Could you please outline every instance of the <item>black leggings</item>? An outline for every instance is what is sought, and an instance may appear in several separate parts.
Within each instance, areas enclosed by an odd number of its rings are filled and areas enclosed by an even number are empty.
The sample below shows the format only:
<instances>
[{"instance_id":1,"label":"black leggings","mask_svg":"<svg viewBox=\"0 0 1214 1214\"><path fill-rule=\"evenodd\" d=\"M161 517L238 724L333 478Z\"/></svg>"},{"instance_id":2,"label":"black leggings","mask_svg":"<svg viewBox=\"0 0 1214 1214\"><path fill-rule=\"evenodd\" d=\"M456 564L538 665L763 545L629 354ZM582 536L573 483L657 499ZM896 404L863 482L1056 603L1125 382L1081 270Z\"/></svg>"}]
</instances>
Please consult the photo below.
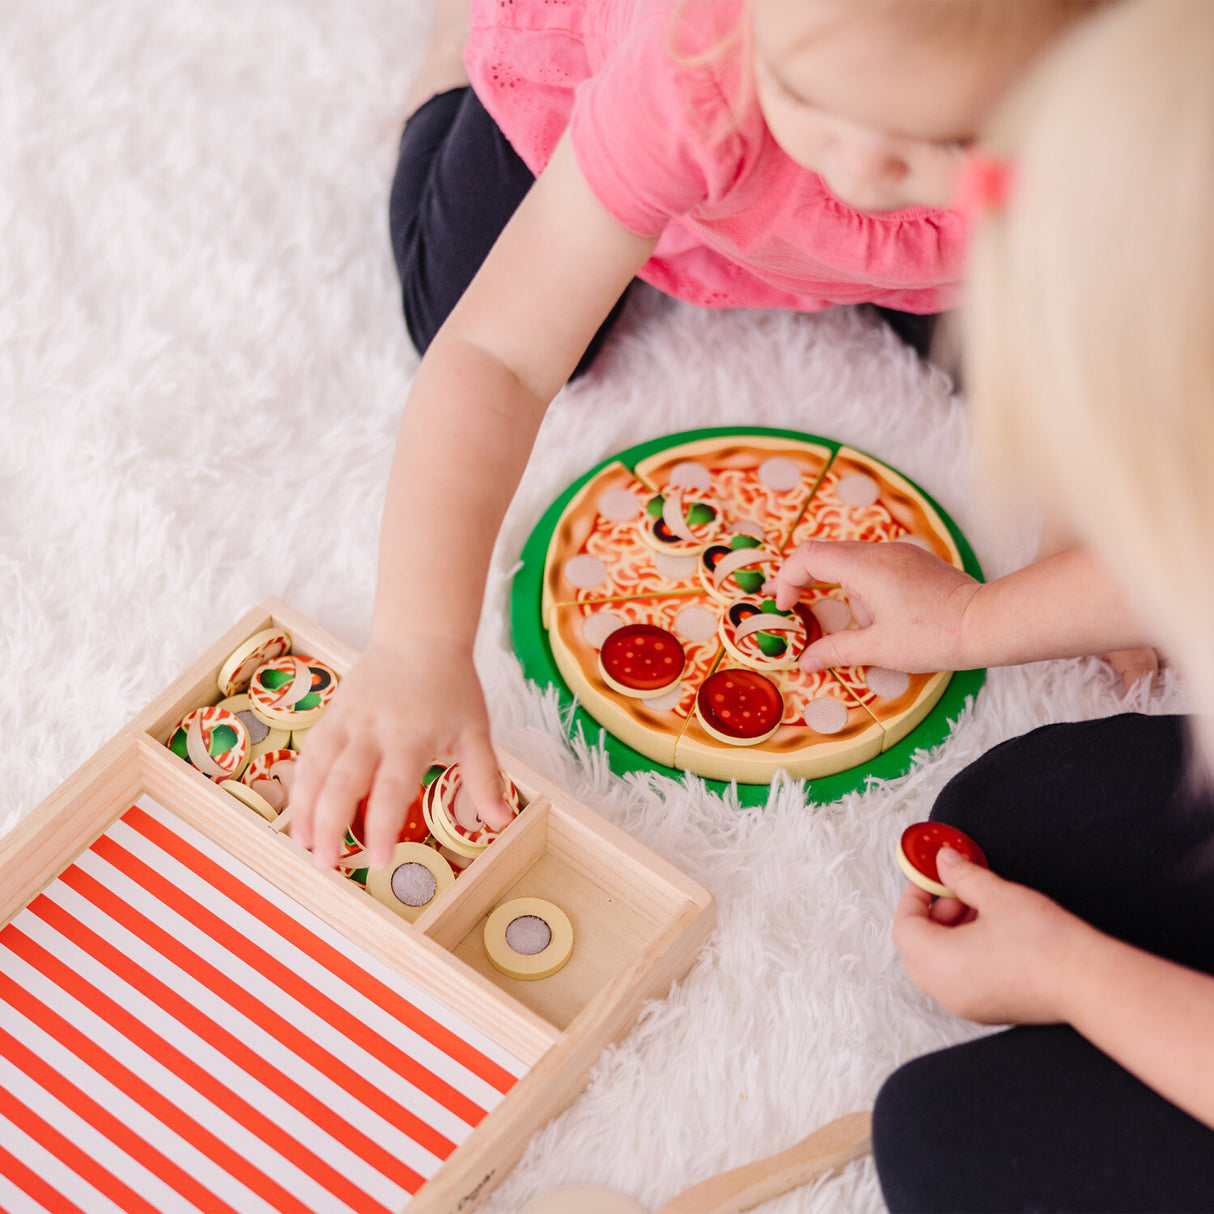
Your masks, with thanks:
<instances>
[{"instance_id":1,"label":"black leggings","mask_svg":"<svg viewBox=\"0 0 1214 1214\"><path fill-rule=\"evenodd\" d=\"M878 1094L874 1115L874 1150L883 1193L891 1211L1214 1211L1214 1132L1159 1096L1065 1025L1014 1028L919 1058L894 1072ZM1104 932L1193 968L1214 974L1214 798L1185 776L1186 733L1183 718L1124 715L1096 722L1049 726L995 748L949 782L931 816L959 827L977 839L997 874L1039 890Z\"/></svg>"},{"instance_id":2,"label":"black leggings","mask_svg":"<svg viewBox=\"0 0 1214 1214\"><path fill-rule=\"evenodd\" d=\"M389 207L390 235L401 284L403 309L410 337L419 353L424 352L488 254L489 250L535 180L469 86L430 97L410 118L403 133ZM927 358L937 318L874 306L874 310L905 343ZM586 370L624 307L626 291L595 335L574 372L574 378Z\"/></svg>"},{"instance_id":3,"label":"black leggings","mask_svg":"<svg viewBox=\"0 0 1214 1214\"><path fill-rule=\"evenodd\" d=\"M390 235L401 285L405 321L415 348L423 354L489 253L495 241L535 180L469 86L433 96L414 113L405 126L389 206ZM624 306L626 292L600 327L572 375L577 376L587 369Z\"/></svg>"}]
</instances>

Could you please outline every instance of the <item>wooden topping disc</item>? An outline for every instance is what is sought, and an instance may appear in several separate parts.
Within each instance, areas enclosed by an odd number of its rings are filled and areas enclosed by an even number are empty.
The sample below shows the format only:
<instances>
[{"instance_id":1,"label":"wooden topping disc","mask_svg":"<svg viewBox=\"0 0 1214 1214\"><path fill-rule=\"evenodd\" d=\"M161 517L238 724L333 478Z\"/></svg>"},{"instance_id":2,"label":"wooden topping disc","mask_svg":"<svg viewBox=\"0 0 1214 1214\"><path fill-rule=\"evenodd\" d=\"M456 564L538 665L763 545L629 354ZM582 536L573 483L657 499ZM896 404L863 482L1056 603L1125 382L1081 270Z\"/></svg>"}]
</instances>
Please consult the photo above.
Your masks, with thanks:
<instances>
[{"instance_id":1,"label":"wooden topping disc","mask_svg":"<svg viewBox=\"0 0 1214 1214\"><path fill-rule=\"evenodd\" d=\"M241 778L242 782L272 806L277 813L286 809L289 803L291 787L294 779L298 753L287 747L265 752L252 761Z\"/></svg>"},{"instance_id":2,"label":"wooden topping disc","mask_svg":"<svg viewBox=\"0 0 1214 1214\"><path fill-rule=\"evenodd\" d=\"M771 736L779 726L784 714L783 698L777 686L765 676L753 670L742 668L732 668L718 671L706 678L697 693L695 711L705 730L716 739L734 745L754 745Z\"/></svg>"},{"instance_id":3,"label":"wooden topping disc","mask_svg":"<svg viewBox=\"0 0 1214 1214\"><path fill-rule=\"evenodd\" d=\"M424 842L429 832L422 809L422 803L424 795L424 788L420 788L406 812L405 818L400 830L398 842Z\"/></svg>"},{"instance_id":4,"label":"wooden topping disc","mask_svg":"<svg viewBox=\"0 0 1214 1214\"><path fill-rule=\"evenodd\" d=\"M239 780L231 779L220 782L219 786L249 808L252 809L268 821L273 822L279 817L279 811L255 791Z\"/></svg>"},{"instance_id":5,"label":"wooden topping disc","mask_svg":"<svg viewBox=\"0 0 1214 1214\"><path fill-rule=\"evenodd\" d=\"M674 552L684 555L695 555L720 536L726 523L719 506L707 489L694 486L672 486L650 499L640 525L640 535L648 545L660 552Z\"/></svg>"},{"instance_id":6,"label":"wooden topping disc","mask_svg":"<svg viewBox=\"0 0 1214 1214\"><path fill-rule=\"evenodd\" d=\"M701 583L713 599L719 602L728 603L738 598L759 595L768 581L777 574L780 564L780 557L764 544L747 536L736 536L727 541L711 545L699 556L699 577Z\"/></svg>"},{"instance_id":7,"label":"wooden topping disc","mask_svg":"<svg viewBox=\"0 0 1214 1214\"><path fill-rule=\"evenodd\" d=\"M310 725L322 714L334 695L338 680L336 672L319 660L306 657L284 656L262 665L254 674L248 692L252 709L266 723L294 730Z\"/></svg>"},{"instance_id":8,"label":"wooden topping disc","mask_svg":"<svg viewBox=\"0 0 1214 1214\"><path fill-rule=\"evenodd\" d=\"M755 669L793 669L804 648L822 635L817 620L802 603L787 612L776 609L774 600L758 597L737 599L721 614L720 637L725 647L736 660Z\"/></svg>"},{"instance_id":9,"label":"wooden topping disc","mask_svg":"<svg viewBox=\"0 0 1214 1214\"><path fill-rule=\"evenodd\" d=\"M422 801L423 818L437 842L464 856L473 858L498 837L501 831L490 826L480 818L469 794L463 786L461 773L457 763L442 769L425 790ZM505 773L499 771L503 799L515 816L519 813L522 803L518 789Z\"/></svg>"},{"instance_id":10,"label":"wooden topping disc","mask_svg":"<svg viewBox=\"0 0 1214 1214\"><path fill-rule=\"evenodd\" d=\"M445 815L440 810L443 797L443 787L440 783L441 775L425 788L422 801L424 821L436 842L445 847L471 856L478 854L484 848L478 845L466 845L466 853L457 847L453 849L454 832L449 826Z\"/></svg>"},{"instance_id":11,"label":"wooden topping disc","mask_svg":"<svg viewBox=\"0 0 1214 1214\"><path fill-rule=\"evenodd\" d=\"M573 929L568 916L555 904L539 898L523 897L500 904L489 916L484 927L484 948L489 961L501 972L516 979L533 980L550 976L566 964L573 949Z\"/></svg>"},{"instance_id":12,"label":"wooden topping disc","mask_svg":"<svg viewBox=\"0 0 1214 1214\"><path fill-rule=\"evenodd\" d=\"M954 893L940 882L936 859L939 851L945 847L953 849L974 863L984 867L989 867L985 854L975 841L959 829L942 822L929 821L912 824L902 833L896 853L898 864L909 879L921 888L939 897L954 897Z\"/></svg>"},{"instance_id":13,"label":"wooden topping disc","mask_svg":"<svg viewBox=\"0 0 1214 1214\"><path fill-rule=\"evenodd\" d=\"M367 870L366 891L408 922L414 922L430 904L454 882L454 872L449 863L434 849L424 844L408 842L395 845L388 866Z\"/></svg>"},{"instance_id":14,"label":"wooden topping disc","mask_svg":"<svg viewBox=\"0 0 1214 1214\"><path fill-rule=\"evenodd\" d=\"M215 782L238 777L249 760L250 743L248 734L238 717L225 709L215 706L206 706L187 713L178 723L168 741L169 749Z\"/></svg>"},{"instance_id":15,"label":"wooden topping disc","mask_svg":"<svg viewBox=\"0 0 1214 1214\"><path fill-rule=\"evenodd\" d=\"M419 784L417 793L406 811L405 818L400 830L397 842L424 842L430 832L422 808L426 787ZM357 805L353 819L348 829L348 834L357 844L361 848L365 846L366 834L365 816L369 800L369 796L364 796Z\"/></svg>"},{"instance_id":16,"label":"wooden topping disc","mask_svg":"<svg viewBox=\"0 0 1214 1214\"><path fill-rule=\"evenodd\" d=\"M251 746L249 759L254 760L266 751L286 748L290 741L290 732L280 727L268 725L254 713L248 695L242 693L223 699L216 707L222 708L235 714L241 722L249 736Z\"/></svg>"},{"instance_id":17,"label":"wooden topping disc","mask_svg":"<svg viewBox=\"0 0 1214 1214\"><path fill-rule=\"evenodd\" d=\"M223 663L217 675L217 683L221 696L228 697L244 691L256 670L264 664L290 652L292 640L288 633L278 628L270 628L255 634L235 649Z\"/></svg>"},{"instance_id":18,"label":"wooden topping disc","mask_svg":"<svg viewBox=\"0 0 1214 1214\"><path fill-rule=\"evenodd\" d=\"M607 637L599 651L599 671L608 685L625 695L641 698L655 697L676 686L682 677L686 662L683 646L673 633L654 625L639 623L618 628Z\"/></svg>"}]
</instances>

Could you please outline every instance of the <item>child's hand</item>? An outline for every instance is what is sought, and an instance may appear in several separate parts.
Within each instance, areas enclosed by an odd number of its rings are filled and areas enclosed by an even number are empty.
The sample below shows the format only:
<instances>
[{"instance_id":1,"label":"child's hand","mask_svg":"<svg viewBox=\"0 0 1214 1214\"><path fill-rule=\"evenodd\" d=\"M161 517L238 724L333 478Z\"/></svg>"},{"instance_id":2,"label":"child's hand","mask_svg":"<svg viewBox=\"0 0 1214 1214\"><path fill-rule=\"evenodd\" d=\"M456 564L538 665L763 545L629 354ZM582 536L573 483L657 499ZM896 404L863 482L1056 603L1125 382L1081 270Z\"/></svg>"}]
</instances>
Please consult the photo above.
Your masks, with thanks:
<instances>
[{"instance_id":1,"label":"child's hand","mask_svg":"<svg viewBox=\"0 0 1214 1214\"><path fill-rule=\"evenodd\" d=\"M901 949L906 973L917 986L953 1013L981 1023L1053 1023L1065 1018L1062 1010L1067 984L1077 979L1083 968L1073 962L1094 930L1041 894L1003 879L947 848L936 856L941 879L958 897L933 901L929 893L908 883L895 913L892 933L895 944Z\"/></svg>"},{"instance_id":2,"label":"child's hand","mask_svg":"<svg viewBox=\"0 0 1214 1214\"><path fill-rule=\"evenodd\" d=\"M494 828L505 825L512 815L503 798L497 761L491 745L485 704L470 656L462 650L421 642L396 646L371 645L344 678L328 710L308 735L291 800L291 834L303 847L311 849L316 865L329 868L336 863L344 835L364 794L370 794L365 816L365 843L372 868L386 865L422 776L436 760L458 761L463 781L481 818Z\"/></svg>"},{"instance_id":3,"label":"child's hand","mask_svg":"<svg viewBox=\"0 0 1214 1214\"><path fill-rule=\"evenodd\" d=\"M907 543L828 542L811 540L800 545L783 564L774 581L777 606L786 610L799 600L801 588L819 582L842 585L860 629L835 632L808 646L799 659L802 670L813 671L848 665L878 665L911 672L964 669L963 630L967 608L981 586L975 579L915 545Z\"/></svg>"},{"instance_id":4,"label":"child's hand","mask_svg":"<svg viewBox=\"0 0 1214 1214\"><path fill-rule=\"evenodd\" d=\"M1152 648L1134 648L1107 652L1103 655L1117 674L1121 677L1124 689L1128 692L1132 691L1141 680L1145 679L1149 688L1159 672L1161 664L1158 652Z\"/></svg>"}]
</instances>

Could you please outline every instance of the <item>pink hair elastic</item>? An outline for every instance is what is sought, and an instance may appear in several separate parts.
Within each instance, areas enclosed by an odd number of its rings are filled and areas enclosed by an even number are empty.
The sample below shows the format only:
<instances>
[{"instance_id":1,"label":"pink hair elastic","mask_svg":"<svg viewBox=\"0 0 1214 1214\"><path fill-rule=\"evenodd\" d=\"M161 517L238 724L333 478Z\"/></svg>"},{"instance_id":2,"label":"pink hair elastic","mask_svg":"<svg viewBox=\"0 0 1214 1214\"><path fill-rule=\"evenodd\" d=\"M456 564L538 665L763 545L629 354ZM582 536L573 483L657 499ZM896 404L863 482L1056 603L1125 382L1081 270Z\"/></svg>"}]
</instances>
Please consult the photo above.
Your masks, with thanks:
<instances>
[{"instance_id":1,"label":"pink hair elastic","mask_svg":"<svg viewBox=\"0 0 1214 1214\"><path fill-rule=\"evenodd\" d=\"M968 158L959 182L957 208L971 215L984 211L1001 212L1006 208L1013 180L1013 170L1010 162L992 157L980 151L973 151Z\"/></svg>"}]
</instances>

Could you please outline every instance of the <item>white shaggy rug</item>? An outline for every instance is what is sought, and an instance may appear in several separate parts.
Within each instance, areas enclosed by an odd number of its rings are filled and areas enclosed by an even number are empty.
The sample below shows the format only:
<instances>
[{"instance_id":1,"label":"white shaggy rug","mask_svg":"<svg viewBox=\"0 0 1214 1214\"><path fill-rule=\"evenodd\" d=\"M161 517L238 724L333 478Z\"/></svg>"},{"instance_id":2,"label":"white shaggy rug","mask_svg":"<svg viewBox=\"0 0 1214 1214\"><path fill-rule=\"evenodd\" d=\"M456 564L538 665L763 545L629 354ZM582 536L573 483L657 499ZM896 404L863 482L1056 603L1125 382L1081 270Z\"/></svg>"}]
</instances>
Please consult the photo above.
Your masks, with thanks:
<instances>
[{"instance_id":1,"label":"white shaggy rug","mask_svg":"<svg viewBox=\"0 0 1214 1214\"><path fill-rule=\"evenodd\" d=\"M0 10L0 601L4 689L0 699L0 825L12 826L248 608L275 594L356 645L367 637L379 510L399 411L417 362L404 333L386 235L386 205L404 94L427 26L423 4L401 0L7 0ZM639 292L592 376L556 401L502 534L478 652L499 742L704 883L719 900L720 928L689 976L601 1058L582 1097L533 1139L523 1160L482 1208L501 1214L558 1182L610 1183L652 1207L713 1172L777 1151L836 1115L869 1106L885 1074L917 1053L979 1032L937 1009L905 980L887 928L901 885L891 849L901 827L925 816L943 783L992 744L1044 722L1177 707L1174 686L1127 701L1109 670L1093 659L995 671L951 739L900 780L825 808L806 807L794 786L775 789L766 808L742 810L692 785L612 777L598 755L573 752L562 739L553 702L526 686L510 648L506 609L511 566L540 512L573 477L612 452L664 432L707 425L752 423L817 431L872 451L922 483L965 529L989 575L1009 570L1034 550L1030 519L984 519L971 496L964 404L892 338L857 315L708 314ZM773 1214L882 1209L872 1160L764 1207Z\"/></svg>"}]
</instances>

